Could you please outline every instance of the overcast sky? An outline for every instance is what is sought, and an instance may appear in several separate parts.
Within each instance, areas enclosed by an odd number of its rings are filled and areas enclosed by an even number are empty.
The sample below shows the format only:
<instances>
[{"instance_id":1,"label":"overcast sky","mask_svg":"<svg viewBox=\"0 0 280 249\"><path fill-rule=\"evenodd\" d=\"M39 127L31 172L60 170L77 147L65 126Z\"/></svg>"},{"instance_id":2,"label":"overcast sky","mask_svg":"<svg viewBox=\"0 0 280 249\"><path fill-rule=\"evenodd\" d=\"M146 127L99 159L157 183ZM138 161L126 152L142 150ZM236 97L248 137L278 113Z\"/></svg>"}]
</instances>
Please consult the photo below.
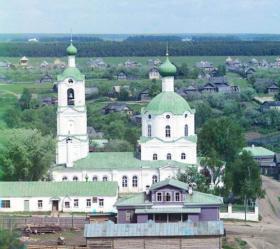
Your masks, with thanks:
<instances>
[{"instance_id":1,"label":"overcast sky","mask_svg":"<svg viewBox=\"0 0 280 249\"><path fill-rule=\"evenodd\" d=\"M280 33L280 0L0 0L0 33L69 33L72 27L73 33L99 33L103 34L110 33Z\"/></svg>"}]
</instances>

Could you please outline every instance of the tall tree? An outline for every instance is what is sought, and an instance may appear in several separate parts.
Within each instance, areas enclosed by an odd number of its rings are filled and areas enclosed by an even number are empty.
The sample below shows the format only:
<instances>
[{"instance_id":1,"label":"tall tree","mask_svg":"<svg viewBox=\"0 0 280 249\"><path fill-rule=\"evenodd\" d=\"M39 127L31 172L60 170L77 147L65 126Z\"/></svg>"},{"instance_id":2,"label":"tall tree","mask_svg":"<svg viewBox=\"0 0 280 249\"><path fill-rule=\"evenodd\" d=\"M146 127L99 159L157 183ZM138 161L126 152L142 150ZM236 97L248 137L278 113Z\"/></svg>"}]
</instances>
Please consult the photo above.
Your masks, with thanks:
<instances>
[{"instance_id":1,"label":"tall tree","mask_svg":"<svg viewBox=\"0 0 280 249\"><path fill-rule=\"evenodd\" d=\"M20 107L21 107L22 110L29 109L31 105L32 95L29 89L25 88L24 88L20 98L18 102Z\"/></svg>"},{"instance_id":2,"label":"tall tree","mask_svg":"<svg viewBox=\"0 0 280 249\"><path fill-rule=\"evenodd\" d=\"M10 134L5 145L0 147L0 167L2 170L3 175L2 176L3 180L12 181L22 180L25 181L36 181L41 179L50 167L54 160L55 150L55 144L53 139L49 136L42 136L40 132L36 130L15 129L13 133L14 134Z\"/></svg>"},{"instance_id":3,"label":"tall tree","mask_svg":"<svg viewBox=\"0 0 280 249\"><path fill-rule=\"evenodd\" d=\"M201 152L203 156L211 157L213 150L216 154L218 159L222 160L226 162L230 162L234 160L245 143L245 139L241 128L239 124L232 120L223 116L222 118L208 120L203 126L199 134L198 138L198 145Z\"/></svg>"},{"instance_id":4,"label":"tall tree","mask_svg":"<svg viewBox=\"0 0 280 249\"><path fill-rule=\"evenodd\" d=\"M20 242L19 238L19 234L6 230L1 230L0 228L0 249L23 249L25 248L24 244Z\"/></svg>"}]
</instances>

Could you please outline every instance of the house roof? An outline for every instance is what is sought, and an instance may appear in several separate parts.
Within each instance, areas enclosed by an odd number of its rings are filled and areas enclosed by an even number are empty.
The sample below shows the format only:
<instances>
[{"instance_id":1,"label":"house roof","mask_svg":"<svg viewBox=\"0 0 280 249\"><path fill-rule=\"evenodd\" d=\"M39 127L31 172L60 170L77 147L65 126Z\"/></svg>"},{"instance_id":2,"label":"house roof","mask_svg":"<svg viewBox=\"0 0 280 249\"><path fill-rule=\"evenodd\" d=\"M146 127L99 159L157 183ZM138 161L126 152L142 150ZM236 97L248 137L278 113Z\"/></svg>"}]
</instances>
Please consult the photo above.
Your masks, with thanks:
<instances>
[{"instance_id":1,"label":"house roof","mask_svg":"<svg viewBox=\"0 0 280 249\"><path fill-rule=\"evenodd\" d=\"M143 107L144 112L148 112L155 115L159 115L164 113L169 112L175 115L180 115L185 113L186 112L192 112L192 110L186 100L178 94L174 92L162 92L152 99L145 109Z\"/></svg>"},{"instance_id":2,"label":"house roof","mask_svg":"<svg viewBox=\"0 0 280 249\"><path fill-rule=\"evenodd\" d=\"M260 157L263 156L274 156L275 154L274 152L270 150L260 146L252 146L250 147L244 147L243 150L250 152L251 152L252 156Z\"/></svg>"},{"instance_id":3,"label":"house roof","mask_svg":"<svg viewBox=\"0 0 280 249\"><path fill-rule=\"evenodd\" d=\"M78 68L74 67L69 67L65 69L62 74L58 75L57 78L58 81L62 81L67 78L75 78L73 79L78 80L80 81L85 80L85 76L82 74L81 73Z\"/></svg>"},{"instance_id":4,"label":"house roof","mask_svg":"<svg viewBox=\"0 0 280 249\"><path fill-rule=\"evenodd\" d=\"M110 221L99 224L85 224L84 236L85 238L122 237L159 237L192 236L222 236L224 233L224 226L223 221L215 221L195 222L197 223L189 222L167 223L158 223L150 222L146 223L118 224L117 224Z\"/></svg>"},{"instance_id":5,"label":"house roof","mask_svg":"<svg viewBox=\"0 0 280 249\"><path fill-rule=\"evenodd\" d=\"M51 182L46 182L38 181L36 182L0 182L0 198L17 197L49 197L80 196L117 196L118 183L109 181L105 182Z\"/></svg>"},{"instance_id":6,"label":"house roof","mask_svg":"<svg viewBox=\"0 0 280 249\"><path fill-rule=\"evenodd\" d=\"M165 186L171 186L181 189L188 190L188 187L186 183L179 181L175 179L169 178L171 179L167 179L153 184L150 188L150 190L153 190L161 188Z\"/></svg>"},{"instance_id":7,"label":"house roof","mask_svg":"<svg viewBox=\"0 0 280 249\"><path fill-rule=\"evenodd\" d=\"M74 162L74 167L68 168L63 167L65 166L58 166L53 169L59 171L72 171L84 169L91 170L109 170L107 169L116 170L138 169L141 168L160 168L166 166L173 166L178 167L184 169L191 166L191 165L170 160L171 161L167 161L159 160L151 161L141 160L135 157L133 152L93 152L95 153L90 153L87 157ZM121 159L121 161L115 159L117 158Z\"/></svg>"}]
</instances>

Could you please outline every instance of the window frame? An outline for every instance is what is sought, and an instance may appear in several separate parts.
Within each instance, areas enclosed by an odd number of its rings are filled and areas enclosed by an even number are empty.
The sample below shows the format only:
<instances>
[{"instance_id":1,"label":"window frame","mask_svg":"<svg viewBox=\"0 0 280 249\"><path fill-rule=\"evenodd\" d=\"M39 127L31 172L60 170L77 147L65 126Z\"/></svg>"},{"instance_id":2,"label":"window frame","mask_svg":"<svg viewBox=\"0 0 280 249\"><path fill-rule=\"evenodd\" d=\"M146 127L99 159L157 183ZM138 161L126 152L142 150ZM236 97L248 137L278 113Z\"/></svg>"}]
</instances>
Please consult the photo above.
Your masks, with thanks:
<instances>
[{"instance_id":1,"label":"window frame","mask_svg":"<svg viewBox=\"0 0 280 249\"><path fill-rule=\"evenodd\" d=\"M86 201L86 207L89 208L91 207L91 199L87 198Z\"/></svg>"},{"instance_id":2,"label":"window frame","mask_svg":"<svg viewBox=\"0 0 280 249\"><path fill-rule=\"evenodd\" d=\"M156 195L156 201L158 202L162 202L163 200L163 193L161 192L157 192ZM159 199L159 197L160 197L160 198Z\"/></svg>"},{"instance_id":3,"label":"window frame","mask_svg":"<svg viewBox=\"0 0 280 249\"><path fill-rule=\"evenodd\" d=\"M134 175L132 178L132 187L137 188L138 186L138 176Z\"/></svg>"},{"instance_id":4,"label":"window frame","mask_svg":"<svg viewBox=\"0 0 280 249\"><path fill-rule=\"evenodd\" d=\"M37 204L38 209L42 209L43 207L43 200L39 200L38 199Z\"/></svg>"},{"instance_id":5,"label":"window frame","mask_svg":"<svg viewBox=\"0 0 280 249\"><path fill-rule=\"evenodd\" d=\"M78 208L79 206L79 199L74 199L74 208Z\"/></svg>"},{"instance_id":6,"label":"window frame","mask_svg":"<svg viewBox=\"0 0 280 249\"><path fill-rule=\"evenodd\" d=\"M167 138L171 138L171 126L170 125L166 125L165 128L165 137Z\"/></svg>"},{"instance_id":7,"label":"window frame","mask_svg":"<svg viewBox=\"0 0 280 249\"><path fill-rule=\"evenodd\" d=\"M152 127L149 123L147 129L147 136L150 137L152 136Z\"/></svg>"},{"instance_id":8,"label":"window frame","mask_svg":"<svg viewBox=\"0 0 280 249\"><path fill-rule=\"evenodd\" d=\"M181 153L181 160L186 160L186 153L182 152L184 153Z\"/></svg>"},{"instance_id":9,"label":"window frame","mask_svg":"<svg viewBox=\"0 0 280 249\"><path fill-rule=\"evenodd\" d=\"M122 186L123 188L127 188L128 186L128 177L126 176L122 176Z\"/></svg>"},{"instance_id":10,"label":"window frame","mask_svg":"<svg viewBox=\"0 0 280 249\"><path fill-rule=\"evenodd\" d=\"M172 160L172 154L171 153L167 153L166 158L168 160Z\"/></svg>"},{"instance_id":11,"label":"window frame","mask_svg":"<svg viewBox=\"0 0 280 249\"><path fill-rule=\"evenodd\" d=\"M158 156L157 153L154 153L153 156L153 160L155 160L153 161L158 160Z\"/></svg>"},{"instance_id":12,"label":"window frame","mask_svg":"<svg viewBox=\"0 0 280 249\"><path fill-rule=\"evenodd\" d=\"M0 201L1 205L0 208L7 208L5 209L10 208L11 208L11 200L2 200Z\"/></svg>"},{"instance_id":13,"label":"window frame","mask_svg":"<svg viewBox=\"0 0 280 249\"><path fill-rule=\"evenodd\" d=\"M101 198L99 200L98 198L98 203L99 207L104 207L104 200L105 199Z\"/></svg>"},{"instance_id":14,"label":"window frame","mask_svg":"<svg viewBox=\"0 0 280 249\"><path fill-rule=\"evenodd\" d=\"M154 184L158 182L158 176L157 175L153 175L152 178L152 184ZM155 177L156 180L154 180Z\"/></svg>"}]
</instances>

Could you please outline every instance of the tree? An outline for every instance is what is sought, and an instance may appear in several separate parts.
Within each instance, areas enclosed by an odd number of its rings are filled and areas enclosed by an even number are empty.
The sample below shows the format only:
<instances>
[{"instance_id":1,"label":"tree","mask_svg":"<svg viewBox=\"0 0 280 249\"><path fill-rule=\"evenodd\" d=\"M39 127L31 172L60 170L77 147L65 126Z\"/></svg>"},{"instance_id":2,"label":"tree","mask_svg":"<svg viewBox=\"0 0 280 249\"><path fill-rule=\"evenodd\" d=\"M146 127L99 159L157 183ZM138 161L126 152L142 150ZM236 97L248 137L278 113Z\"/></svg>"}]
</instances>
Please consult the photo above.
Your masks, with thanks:
<instances>
[{"instance_id":1,"label":"tree","mask_svg":"<svg viewBox=\"0 0 280 249\"><path fill-rule=\"evenodd\" d=\"M55 148L55 144L53 139L49 136L42 136L40 132L36 130L19 129L15 129L13 133L8 136L5 146L0 147L0 168L2 169L3 177L2 175L3 180L10 181L15 181L19 180L26 181L36 181L41 179L47 172L54 160Z\"/></svg>"},{"instance_id":2,"label":"tree","mask_svg":"<svg viewBox=\"0 0 280 249\"><path fill-rule=\"evenodd\" d=\"M196 127L199 128L209 119L213 116L213 113L211 108L207 102L199 102L195 107L196 112L195 119Z\"/></svg>"},{"instance_id":3,"label":"tree","mask_svg":"<svg viewBox=\"0 0 280 249\"><path fill-rule=\"evenodd\" d=\"M19 234L15 232L6 230L0 230L0 249L23 249L25 248L24 244L20 242L19 238Z\"/></svg>"},{"instance_id":4,"label":"tree","mask_svg":"<svg viewBox=\"0 0 280 249\"><path fill-rule=\"evenodd\" d=\"M182 77L187 78L189 77L189 73L190 71L187 64L186 63L182 63L182 65L178 67L178 75L180 76L184 76Z\"/></svg>"},{"instance_id":5,"label":"tree","mask_svg":"<svg viewBox=\"0 0 280 249\"><path fill-rule=\"evenodd\" d=\"M245 143L243 132L239 124L227 117L223 117L221 118L208 120L203 126L199 134L198 138L198 145L201 152L203 156L211 157L213 150L216 154L218 159L227 162L232 162L235 158Z\"/></svg>"},{"instance_id":6,"label":"tree","mask_svg":"<svg viewBox=\"0 0 280 249\"><path fill-rule=\"evenodd\" d=\"M195 185L197 190L203 192L208 192L209 190L209 183L210 183L207 177L197 171L197 168L193 167L188 167L184 173L179 173L177 177L178 180L184 182L188 184Z\"/></svg>"},{"instance_id":7,"label":"tree","mask_svg":"<svg viewBox=\"0 0 280 249\"><path fill-rule=\"evenodd\" d=\"M121 101L125 101L129 100L129 94L128 90L122 87L119 94L118 99L119 100Z\"/></svg>"},{"instance_id":8,"label":"tree","mask_svg":"<svg viewBox=\"0 0 280 249\"><path fill-rule=\"evenodd\" d=\"M30 108L31 104L32 95L29 89L25 88L24 88L20 98L18 102L21 109L23 110L28 109Z\"/></svg>"},{"instance_id":9,"label":"tree","mask_svg":"<svg viewBox=\"0 0 280 249\"><path fill-rule=\"evenodd\" d=\"M128 142L124 140L110 140L105 146L104 151L109 152L124 152L133 151L133 146Z\"/></svg>"},{"instance_id":10,"label":"tree","mask_svg":"<svg viewBox=\"0 0 280 249\"><path fill-rule=\"evenodd\" d=\"M149 94L152 98L153 97L157 95L161 92L161 88L159 82L158 82L155 80L153 80L151 86L149 90Z\"/></svg>"},{"instance_id":11,"label":"tree","mask_svg":"<svg viewBox=\"0 0 280 249\"><path fill-rule=\"evenodd\" d=\"M264 191L262 188L262 182L260 174L259 166L248 151L243 151L236 159L235 161L229 164L226 173L226 181L225 181L227 188L233 192L235 196L239 196L242 200L249 199L254 200L260 198L264 196Z\"/></svg>"},{"instance_id":12,"label":"tree","mask_svg":"<svg viewBox=\"0 0 280 249\"><path fill-rule=\"evenodd\" d=\"M224 76L226 73L226 69L225 65L219 65L218 68L217 75L215 76Z\"/></svg>"}]
</instances>

